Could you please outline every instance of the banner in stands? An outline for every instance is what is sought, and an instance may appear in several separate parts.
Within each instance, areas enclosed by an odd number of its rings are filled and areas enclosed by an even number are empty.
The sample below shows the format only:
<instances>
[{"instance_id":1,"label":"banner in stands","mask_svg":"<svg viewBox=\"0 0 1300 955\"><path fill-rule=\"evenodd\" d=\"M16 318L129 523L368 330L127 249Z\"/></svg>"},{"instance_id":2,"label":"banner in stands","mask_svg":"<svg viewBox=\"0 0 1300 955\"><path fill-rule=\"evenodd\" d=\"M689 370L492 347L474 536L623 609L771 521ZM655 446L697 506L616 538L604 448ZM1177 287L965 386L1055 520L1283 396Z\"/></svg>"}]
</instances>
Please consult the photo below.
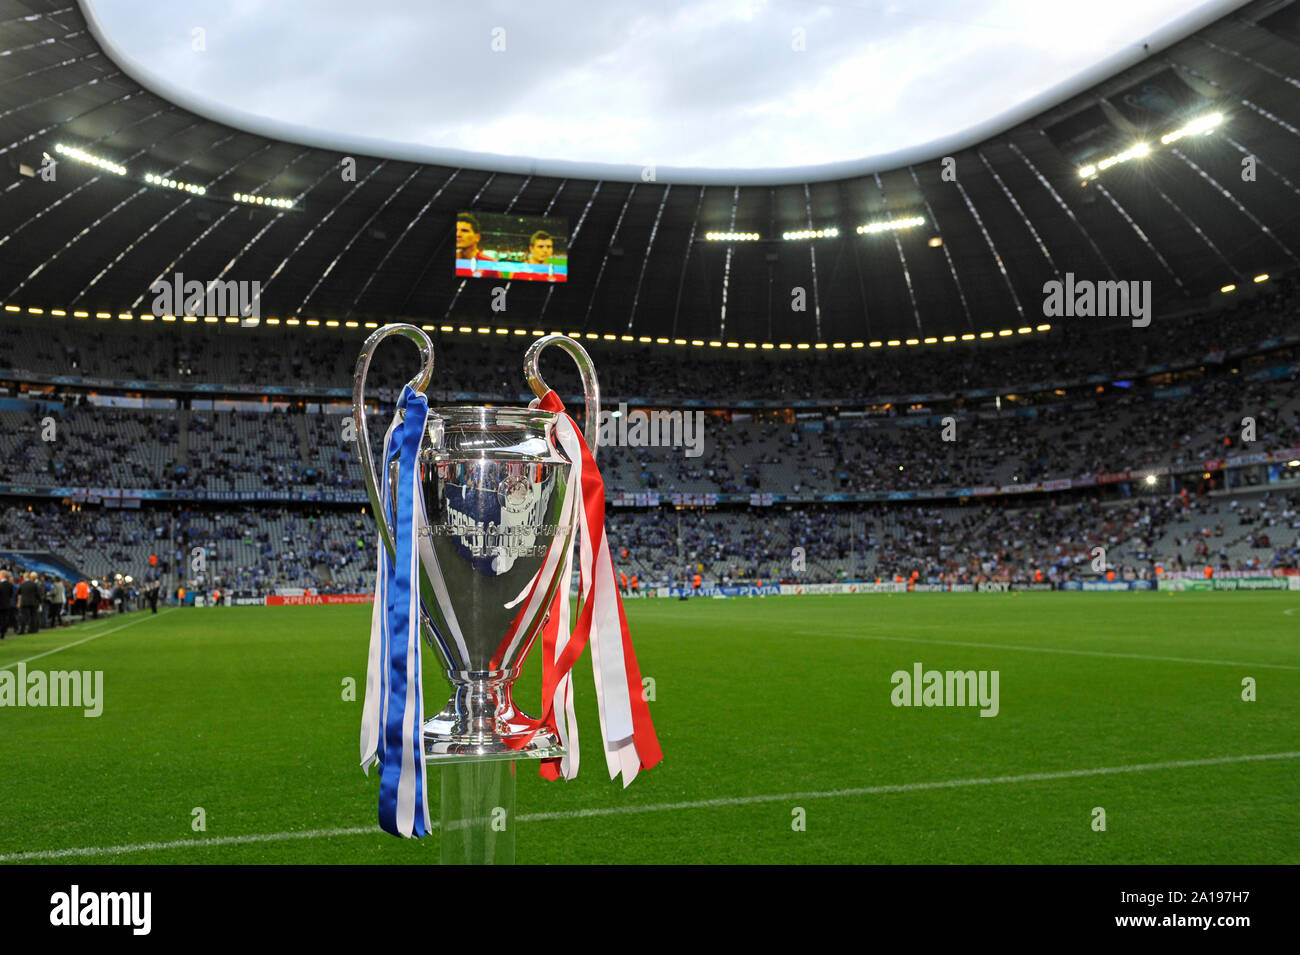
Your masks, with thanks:
<instances>
[{"instance_id":1,"label":"banner in stands","mask_svg":"<svg viewBox=\"0 0 1300 955\"><path fill-rule=\"evenodd\" d=\"M1212 580L1213 589L1218 590L1277 590L1290 588L1286 578L1261 577L1253 578L1219 579Z\"/></svg>"},{"instance_id":2,"label":"banner in stands","mask_svg":"<svg viewBox=\"0 0 1300 955\"><path fill-rule=\"evenodd\" d=\"M714 585L697 588L681 587L656 588L657 594L673 597L689 596L714 597L758 596L777 595L781 592L777 585L752 586L742 585L728 585L718 586Z\"/></svg>"},{"instance_id":3,"label":"banner in stands","mask_svg":"<svg viewBox=\"0 0 1300 955\"><path fill-rule=\"evenodd\" d=\"M1147 590L1152 589L1151 582L1146 580L1117 580L1113 581L1097 580L1089 580L1087 581L1064 581L1059 583L1055 589L1065 591L1086 591L1093 592L1114 591Z\"/></svg>"},{"instance_id":4,"label":"banner in stands","mask_svg":"<svg viewBox=\"0 0 1300 955\"><path fill-rule=\"evenodd\" d=\"M696 589L689 587L658 587L642 592L645 597L671 598L690 597L721 598L725 597L896 594L909 592L908 584L895 582L855 582L764 585L709 585ZM1049 592L1053 590L1094 592L1145 591L1154 589L1148 580L1110 581L1063 581L1055 586L1048 582L1020 583L988 581L977 584L915 584L910 591L917 593L1003 593L1019 591ZM1169 591L1300 590L1300 575L1212 579L1161 579L1158 589ZM282 593L264 597L230 597L228 603L238 606L254 605L281 606L364 604L372 602L373 594L345 594L291 595Z\"/></svg>"},{"instance_id":5,"label":"banner in stands","mask_svg":"<svg viewBox=\"0 0 1300 955\"><path fill-rule=\"evenodd\" d=\"M714 506L725 496L710 492L711 493L673 493L670 498L673 506Z\"/></svg>"},{"instance_id":6,"label":"banner in stands","mask_svg":"<svg viewBox=\"0 0 1300 955\"><path fill-rule=\"evenodd\" d=\"M1001 485L1000 492L1004 494L1018 494L1037 491L1041 488L1039 484L1023 484L1015 483L1015 484Z\"/></svg>"},{"instance_id":7,"label":"banner in stands","mask_svg":"<svg viewBox=\"0 0 1300 955\"><path fill-rule=\"evenodd\" d=\"M892 582L856 582L854 583L829 583L783 584L779 585L779 593L785 595L865 594L882 593L902 593L907 591L907 584Z\"/></svg>"},{"instance_id":8,"label":"banner in stands","mask_svg":"<svg viewBox=\"0 0 1300 955\"><path fill-rule=\"evenodd\" d=\"M1280 577L1286 577L1300 575L1300 568L1274 568L1272 569L1235 570L1215 570L1214 579ZM1187 571L1168 571L1164 574L1164 578L1173 579L1183 578L1187 579L1204 580L1203 571L1197 570Z\"/></svg>"},{"instance_id":9,"label":"banner in stands","mask_svg":"<svg viewBox=\"0 0 1300 955\"><path fill-rule=\"evenodd\" d=\"M198 501L256 503L325 503L368 504L368 497L364 491L337 490L293 492L283 491L248 491L238 492L143 489L139 488L119 489L56 486L48 487L0 484L0 495L15 495L29 497L66 498L78 503L101 504L107 507L140 507L142 501Z\"/></svg>"},{"instance_id":10,"label":"banner in stands","mask_svg":"<svg viewBox=\"0 0 1300 955\"><path fill-rule=\"evenodd\" d=\"M1300 589L1300 577L1276 577L1254 576L1252 577L1230 577L1205 579L1179 578L1160 581L1159 589L1170 591L1215 591Z\"/></svg>"},{"instance_id":11,"label":"banner in stands","mask_svg":"<svg viewBox=\"0 0 1300 955\"><path fill-rule=\"evenodd\" d=\"M609 495L610 506L621 507L658 507L660 502L658 492L633 492L616 491Z\"/></svg>"},{"instance_id":12,"label":"banner in stands","mask_svg":"<svg viewBox=\"0 0 1300 955\"><path fill-rule=\"evenodd\" d=\"M1063 583L1062 589L1081 589L1085 591L1140 591L1153 589L1150 580L1117 580L1113 581L1097 580L1085 580L1076 588L1072 588Z\"/></svg>"},{"instance_id":13,"label":"banner in stands","mask_svg":"<svg viewBox=\"0 0 1300 955\"><path fill-rule=\"evenodd\" d=\"M1250 454L1230 456L1224 459L1223 465L1229 468L1261 463L1267 463L1272 457L1268 452L1259 452Z\"/></svg>"},{"instance_id":14,"label":"banner in stands","mask_svg":"<svg viewBox=\"0 0 1300 955\"><path fill-rule=\"evenodd\" d=\"M321 594L306 596L271 595L265 598L266 606L334 605L343 604L364 604L373 602L373 594Z\"/></svg>"},{"instance_id":15,"label":"banner in stands","mask_svg":"<svg viewBox=\"0 0 1300 955\"><path fill-rule=\"evenodd\" d=\"M1003 593L1020 591L1045 592L1059 591L1112 592L1149 591L1155 589L1150 580L1080 581L1015 583L1004 581L987 581L976 584L939 584L917 583L910 590L906 583L892 582L820 583L765 585L761 587L738 585L690 587L659 587L643 592L646 597L725 597L770 595L795 596L918 593ZM1215 579L1160 579L1158 589L1186 591L1284 589L1300 590L1300 574L1289 576ZM306 598L314 602L319 598ZM268 598L269 604L276 598Z\"/></svg>"},{"instance_id":16,"label":"banner in stands","mask_svg":"<svg viewBox=\"0 0 1300 955\"><path fill-rule=\"evenodd\" d=\"M779 585L779 593L789 595L819 595L847 593L847 584L813 583L806 584L785 584Z\"/></svg>"}]
</instances>

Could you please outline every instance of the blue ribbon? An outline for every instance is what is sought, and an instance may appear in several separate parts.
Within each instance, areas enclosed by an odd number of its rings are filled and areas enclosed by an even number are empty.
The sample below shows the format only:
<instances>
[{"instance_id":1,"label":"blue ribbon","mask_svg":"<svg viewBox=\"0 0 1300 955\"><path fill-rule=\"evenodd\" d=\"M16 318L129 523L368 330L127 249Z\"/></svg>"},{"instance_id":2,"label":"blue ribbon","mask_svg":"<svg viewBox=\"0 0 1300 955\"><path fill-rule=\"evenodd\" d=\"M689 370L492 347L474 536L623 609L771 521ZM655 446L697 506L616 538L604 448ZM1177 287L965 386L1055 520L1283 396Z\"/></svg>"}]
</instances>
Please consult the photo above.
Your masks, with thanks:
<instances>
[{"instance_id":1,"label":"blue ribbon","mask_svg":"<svg viewBox=\"0 0 1300 955\"><path fill-rule=\"evenodd\" d=\"M411 614L413 592L418 595L417 484L418 455L428 415L428 399L406 386L397 404L399 422L385 451L380 483L385 515L391 518L395 556L390 562L382 545L379 554L386 606L383 631L384 655L388 662L386 717L378 752L382 768L378 813L381 828L395 836L427 836L423 742L423 708L418 614ZM392 461L398 461L397 499L390 501L389 473ZM403 832L398 820L399 802L407 813L413 812L412 832ZM410 733L405 732L404 717L409 702L415 713ZM413 681L407 681L408 647L412 658Z\"/></svg>"}]
</instances>

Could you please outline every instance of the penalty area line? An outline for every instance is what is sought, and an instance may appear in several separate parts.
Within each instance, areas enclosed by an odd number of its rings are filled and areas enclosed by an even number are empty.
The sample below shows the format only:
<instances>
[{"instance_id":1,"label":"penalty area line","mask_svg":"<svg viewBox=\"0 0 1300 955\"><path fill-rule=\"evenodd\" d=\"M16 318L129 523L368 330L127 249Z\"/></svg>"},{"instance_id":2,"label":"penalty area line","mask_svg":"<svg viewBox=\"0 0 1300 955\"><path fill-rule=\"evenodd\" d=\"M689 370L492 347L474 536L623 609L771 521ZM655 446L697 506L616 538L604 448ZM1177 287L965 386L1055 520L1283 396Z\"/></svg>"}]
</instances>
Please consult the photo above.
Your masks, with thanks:
<instances>
[{"instance_id":1,"label":"penalty area line","mask_svg":"<svg viewBox=\"0 0 1300 955\"><path fill-rule=\"evenodd\" d=\"M78 640L51 649L24 659L3 664L0 664L0 669L15 667L20 664L30 662L111 634L155 617L152 613L148 615L132 620L113 628L89 635ZM177 608L168 608L160 612L157 616L162 616Z\"/></svg>"},{"instance_id":2,"label":"penalty area line","mask_svg":"<svg viewBox=\"0 0 1300 955\"><path fill-rule=\"evenodd\" d=\"M537 822L659 812L732 807L815 799L826 799L907 793L932 790L1068 780L1081 778L1300 758L1300 751L1220 757L1084 769L885 785L819 791L784 793L641 805L632 805L526 814L517 817L517 822ZM0 863L9 863L107 855L112 856L151 851L378 834L380 830L372 826L175 840L113 846L39 850L0 855Z\"/></svg>"}]
</instances>

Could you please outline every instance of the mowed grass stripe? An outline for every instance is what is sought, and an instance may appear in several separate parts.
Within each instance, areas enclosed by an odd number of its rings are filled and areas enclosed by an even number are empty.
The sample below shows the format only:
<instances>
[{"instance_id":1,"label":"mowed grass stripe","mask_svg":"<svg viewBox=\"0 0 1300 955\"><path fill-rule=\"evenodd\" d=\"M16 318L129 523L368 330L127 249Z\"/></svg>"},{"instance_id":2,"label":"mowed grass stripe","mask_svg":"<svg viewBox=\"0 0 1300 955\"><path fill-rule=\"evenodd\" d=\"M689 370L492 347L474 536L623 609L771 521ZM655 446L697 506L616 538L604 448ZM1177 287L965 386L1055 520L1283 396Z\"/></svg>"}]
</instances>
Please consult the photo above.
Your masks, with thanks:
<instances>
[{"instance_id":1,"label":"mowed grass stripe","mask_svg":"<svg viewBox=\"0 0 1300 955\"><path fill-rule=\"evenodd\" d=\"M1089 777L1300 758L1300 751L1218 757L1160 763L1021 774L1008 776L934 781L862 787L816 792L799 792L730 797L647 805L633 805L526 814L515 817L518 823L581 819L658 812L721 808L776 803L794 803L811 800L908 793L930 790L1045 782ZM28 851L0 856L0 863L46 860L103 855L118 855L149 851L375 834L377 827L344 828L178 840L130 845ZM432 826L437 829L441 824L435 819Z\"/></svg>"},{"instance_id":2,"label":"mowed grass stripe","mask_svg":"<svg viewBox=\"0 0 1300 955\"><path fill-rule=\"evenodd\" d=\"M129 614L133 619L113 627L83 636L79 639L21 659L1 664L0 669L15 667L20 663L28 663L64 651L144 622L163 616L178 608L165 608L156 615L139 611ZM19 635L24 638L37 639L43 635L48 638L68 632L63 630L52 630L48 629L33 635ZM82 624L76 624L71 629L74 633ZM19 649L25 644L16 642L15 649Z\"/></svg>"}]
</instances>

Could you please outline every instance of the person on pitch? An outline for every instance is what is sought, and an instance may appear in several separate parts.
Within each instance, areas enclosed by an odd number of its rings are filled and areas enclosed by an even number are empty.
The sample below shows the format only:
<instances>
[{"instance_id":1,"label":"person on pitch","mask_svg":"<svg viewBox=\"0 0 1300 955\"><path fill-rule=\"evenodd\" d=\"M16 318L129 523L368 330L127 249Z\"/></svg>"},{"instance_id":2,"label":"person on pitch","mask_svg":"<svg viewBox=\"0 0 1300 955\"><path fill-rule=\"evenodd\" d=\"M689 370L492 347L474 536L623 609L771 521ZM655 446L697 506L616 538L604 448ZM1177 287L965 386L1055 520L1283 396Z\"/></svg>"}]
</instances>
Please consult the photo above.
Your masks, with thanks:
<instances>
[{"instance_id":1,"label":"person on pitch","mask_svg":"<svg viewBox=\"0 0 1300 955\"><path fill-rule=\"evenodd\" d=\"M67 607L67 597L64 582L61 578L56 577L52 584L50 595L50 626L64 626L63 617Z\"/></svg>"},{"instance_id":2,"label":"person on pitch","mask_svg":"<svg viewBox=\"0 0 1300 955\"><path fill-rule=\"evenodd\" d=\"M39 632L41 606L43 599L43 595L36 572L29 572L18 587L18 606L20 618L20 632L30 634Z\"/></svg>"},{"instance_id":3,"label":"person on pitch","mask_svg":"<svg viewBox=\"0 0 1300 955\"><path fill-rule=\"evenodd\" d=\"M43 596L42 612L43 616L43 626L47 628L54 626L57 612L56 596L54 590L54 580L47 576L40 579Z\"/></svg>"},{"instance_id":4,"label":"person on pitch","mask_svg":"<svg viewBox=\"0 0 1300 955\"><path fill-rule=\"evenodd\" d=\"M7 570L0 570L0 640L4 640L10 627L16 629L15 609L16 597L16 590Z\"/></svg>"},{"instance_id":5,"label":"person on pitch","mask_svg":"<svg viewBox=\"0 0 1300 955\"><path fill-rule=\"evenodd\" d=\"M89 583L83 579L78 582L74 587L74 595L73 612L79 616L84 623L86 615L89 596Z\"/></svg>"}]
</instances>

